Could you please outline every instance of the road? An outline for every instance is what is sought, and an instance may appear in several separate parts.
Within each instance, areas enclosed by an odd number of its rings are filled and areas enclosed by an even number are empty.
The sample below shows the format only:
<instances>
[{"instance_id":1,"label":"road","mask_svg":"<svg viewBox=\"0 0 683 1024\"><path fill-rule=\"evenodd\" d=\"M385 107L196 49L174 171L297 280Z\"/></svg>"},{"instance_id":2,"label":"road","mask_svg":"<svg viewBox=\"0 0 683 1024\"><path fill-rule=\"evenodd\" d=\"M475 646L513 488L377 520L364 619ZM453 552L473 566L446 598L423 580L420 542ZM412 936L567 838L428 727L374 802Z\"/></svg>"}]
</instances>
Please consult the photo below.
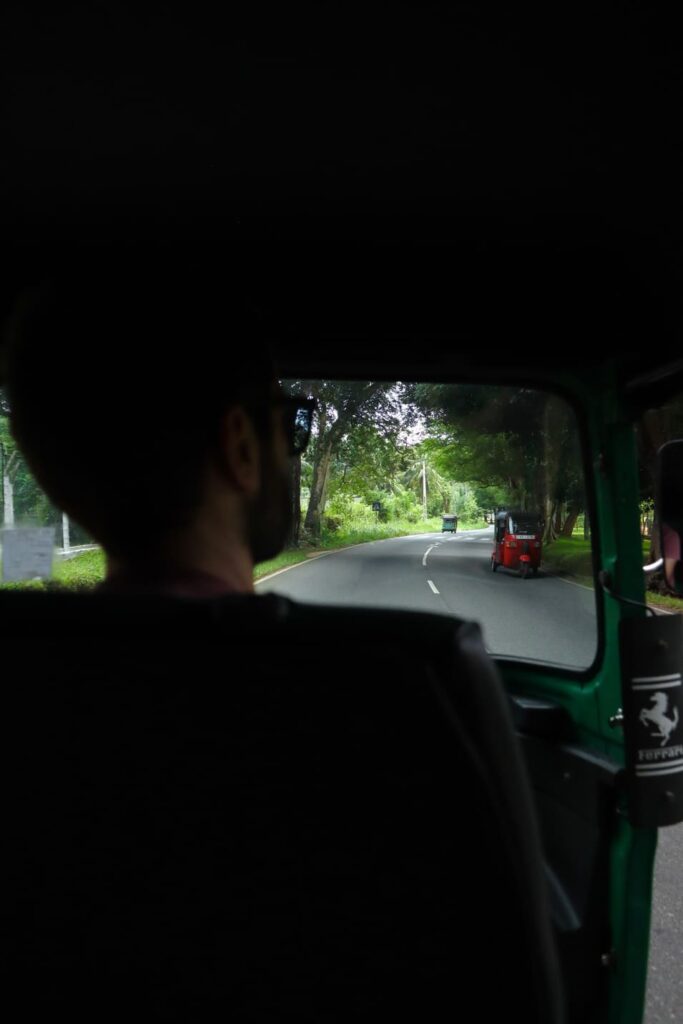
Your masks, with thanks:
<instances>
[{"instance_id":1,"label":"road","mask_svg":"<svg viewBox=\"0 0 683 1024\"><path fill-rule=\"evenodd\" d=\"M681 1024L683 1016L683 824L660 830L656 858L652 914L650 960L645 1015L643 1024Z\"/></svg>"},{"instance_id":2,"label":"road","mask_svg":"<svg viewBox=\"0 0 683 1024\"><path fill-rule=\"evenodd\" d=\"M493 529L487 528L450 534L428 534L380 541L326 554L259 583L259 593L271 590L298 600L327 603L408 608L458 616L478 621L483 628L486 645L491 653L553 663L575 669L591 665L598 645L594 592L541 570L538 576L523 580L517 574L500 569L494 574L490 569Z\"/></svg>"},{"instance_id":3,"label":"road","mask_svg":"<svg viewBox=\"0 0 683 1024\"><path fill-rule=\"evenodd\" d=\"M597 642L594 592L543 571L527 580L501 570L491 573L492 529L459 532L455 536L438 534L414 536L372 543L323 555L258 583L259 592L274 591L298 600L327 603L408 608L461 616L480 621L488 648L492 653L546 661L573 667L586 667L592 662ZM683 938L683 825L660 831L655 874L650 959L646 1012L643 1024L668 1024L683 1021L683 971L680 966Z\"/></svg>"}]
</instances>

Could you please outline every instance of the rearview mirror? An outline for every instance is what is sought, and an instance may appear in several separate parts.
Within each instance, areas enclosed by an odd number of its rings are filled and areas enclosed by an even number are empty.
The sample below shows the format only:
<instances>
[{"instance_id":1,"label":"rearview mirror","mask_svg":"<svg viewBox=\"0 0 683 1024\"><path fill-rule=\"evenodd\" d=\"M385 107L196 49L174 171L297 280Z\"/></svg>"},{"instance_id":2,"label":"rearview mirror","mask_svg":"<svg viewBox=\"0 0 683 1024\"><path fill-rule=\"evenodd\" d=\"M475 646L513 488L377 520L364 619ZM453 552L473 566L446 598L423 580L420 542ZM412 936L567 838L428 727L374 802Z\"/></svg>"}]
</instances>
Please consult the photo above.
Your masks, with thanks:
<instances>
[{"instance_id":1,"label":"rearview mirror","mask_svg":"<svg viewBox=\"0 0 683 1024\"><path fill-rule=\"evenodd\" d=\"M677 440L665 444L658 453L658 505L661 535L661 547L664 564L664 572L667 586L677 593L683 594L683 562L682 558L683 536L683 440Z\"/></svg>"}]
</instances>

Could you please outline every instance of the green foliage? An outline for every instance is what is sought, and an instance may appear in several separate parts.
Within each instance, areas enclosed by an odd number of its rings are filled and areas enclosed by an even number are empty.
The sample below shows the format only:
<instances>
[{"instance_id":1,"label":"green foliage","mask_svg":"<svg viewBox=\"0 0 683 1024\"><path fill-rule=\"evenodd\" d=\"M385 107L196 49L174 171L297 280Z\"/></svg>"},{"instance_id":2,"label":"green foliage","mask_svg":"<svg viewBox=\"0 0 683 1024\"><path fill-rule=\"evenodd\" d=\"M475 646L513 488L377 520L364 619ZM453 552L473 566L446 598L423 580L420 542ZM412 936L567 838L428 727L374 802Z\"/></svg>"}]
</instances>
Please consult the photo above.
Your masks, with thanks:
<instances>
[{"instance_id":1,"label":"green foliage","mask_svg":"<svg viewBox=\"0 0 683 1024\"><path fill-rule=\"evenodd\" d=\"M491 486L485 487L474 484L473 489L478 509L484 512L488 512L508 504L509 499L505 488L496 486Z\"/></svg>"},{"instance_id":2,"label":"green foliage","mask_svg":"<svg viewBox=\"0 0 683 1024\"><path fill-rule=\"evenodd\" d=\"M546 520L546 534L551 537L571 517L585 508L582 464L578 433L572 412L567 403L553 395L524 388L432 385L420 384L412 388L412 398L422 409L427 419L429 436L423 445L439 472L458 481L468 481L480 488L495 488L498 492L492 505L511 505L540 512Z\"/></svg>"},{"instance_id":3,"label":"green foliage","mask_svg":"<svg viewBox=\"0 0 683 1024\"><path fill-rule=\"evenodd\" d=\"M441 517L431 519L416 521L404 519L396 519L383 523L379 521L371 526L353 526L347 527L331 535L323 530L321 545L323 549L367 542L401 536L408 536L416 534L436 532L441 530Z\"/></svg>"},{"instance_id":4,"label":"green foliage","mask_svg":"<svg viewBox=\"0 0 683 1024\"><path fill-rule=\"evenodd\" d=\"M10 477L14 487L14 513L16 525L29 526L55 526L58 545L62 545L62 513L49 499L42 490L29 469L24 458L18 450L10 431L8 418L0 416L0 474L11 465ZM92 542L90 535L78 524L72 520L70 524L70 538L72 545L88 544ZM5 497L4 488L0 492L0 526L4 520L4 505ZM3 452L6 465L3 464Z\"/></svg>"},{"instance_id":5,"label":"green foliage","mask_svg":"<svg viewBox=\"0 0 683 1024\"><path fill-rule=\"evenodd\" d=\"M334 454L328 488L328 493L331 497L337 489L342 489L354 494L366 497L377 491L387 492L393 489L395 479L403 467L404 455L399 438L398 427L391 429L386 423L384 432L376 431L374 423L362 422L350 428L340 442Z\"/></svg>"},{"instance_id":6,"label":"green foliage","mask_svg":"<svg viewBox=\"0 0 683 1024\"><path fill-rule=\"evenodd\" d=\"M56 561L55 565L54 578L65 587L75 588L84 587L91 587L104 580L106 569L106 560L103 550L99 549L83 552L70 559Z\"/></svg>"},{"instance_id":7,"label":"green foliage","mask_svg":"<svg viewBox=\"0 0 683 1024\"><path fill-rule=\"evenodd\" d=\"M467 520L480 521L486 511L506 505L538 509L554 530L583 510L583 478L577 431L569 406L553 396L524 388L412 384L389 385L369 382L292 381L285 383L290 391L303 391L318 398L319 414L303 479L309 498L306 526L312 535L326 524L335 531L363 521L363 508L378 500L383 504L379 519L387 523L401 517L415 523L450 511ZM416 441L418 424L424 427L421 441ZM351 497L363 499L352 504Z\"/></svg>"},{"instance_id":8,"label":"green foliage","mask_svg":"<svg viewBox=\"0 0 683 1024\"><path fill-rule=\"evenodd\" d=\"M666 609L672 612L677 612L683 614L683 599L666 594L654 593L647 592L647 602L652 605Z\"/></svg>"},{"instance_id":9,"label":"green foliage","mask_svg":"<svg viewBox=\"0 0 683 1024\"><path fill-rule=\"evenodd\" d=\"M476 492L469 484L463 483L456 483L451 486L451 493L450 510L457 515L460 521L470 521L482 518L483 513L487 509L482 509L478 502Z\"/></svg>"},{"instance_id":10,"label":"green foliage","mask_svg":"<svg viewBox=\"0 0 683 1024\"><path fill-rule=\"evenodd\" d=\"M561 537L544 547L544 563L548 569L573 575L586 585L593 586L593 573L591 549L591 541L576 534L569 538ZM657 580L651 575L647 581L648 587L653 586L653 593L648 588L647 603L675 612L683 613L683 600L657 591ZM649 560L649 541L644 540L643 545L642 556L644 565Z\"/></svg>"},{"instance_id":11,"label":"green foliage","mask_svg":"<svg viewBox=\"0 0 683 1024\"><path fill-rule=\"evenodd\" d=\"M566 572L583 579L592 581L593 574L591 541L578 536L561 537L545 546L543 550L543 561L557 571Z\"/></svg>"},{"instance_id":12,"label":"green foliage","mask_svg":"<svg viewBox=\"0 0 683 1024\"><path fill-rule=\"evenodd\" d=\"M31 589L35 590L90 589L105 579L106 565L104 552L100 548L83 552L67 560L55 559L53 570L53 580L27 581L1 584L2 589L13 590Z\"/></svg>"},{"instance_id":13,"label":"green foliage","mask_svg":"<svg viewBox=\"0 0 683 1024\"><path fill-rule=\"evenodd\" d=\"M310 492L304 527L314 534L319 533L327 499L334 491L334 478L341 476L343 484L356 489L360 479L373 482L377 486L382 475L382 441L390 442L384 448L390 452L391 442L413 414L401 401L403 385L372 381L289 380L281 383L288 393L306 393L317 400L317 416L314 423L309 452L311 467ZM350 466L355 471L356 480L346 479Z\"/></svg>"},{"instance_id":14,"label":"green foliage","mask_svg":"<svg viewBox=\"0 0 683 1024\"><path fill-rule=\"evenodd\" d=\"M382 504L382 510L379 517L381 521L386 523L401 520L414 524L421 522L424 517L423 506L409 490L396 485L395 492L380 496L375 500L380 500Z\"/></svg>"},{"instance_id":15,"label":"green foliage","mask_svg":"<svg viewBox=\"0 0 683 1024\"><path fill-rule=\"evenodd\" d=\"M371 506L363 499L359 499L344 491L338 491L327 504L323 524L323 528L329 532L333 532L354 527L361 528L374 525L376 518Z\"/></svg>"},{"instance_id":16,"label":"green foliage","mask_svg":"<svg viewBox=\"0 0 683 1024\"><path fill-rule=\"evenodd\" d=\"M271 574L289 566L308 560L313 553L309 547L289 550L283 552L279 555L272 559L262 562L255 566L254 575L255 580Z\"/></svg>"},{"instance_id":17,"label":"green foliage","mask_svg":"<svg viewBox=\"0 0 683 1024\"><path fill-rule=\"evenodd\" d=\"M328 503L322 527L328 532L355 530L375 527L377 523L386 524L395 524L400 521L404 523L417 524L423 520L423 509L412 493L404 488L397 488L395 492L372 491L365 497L356 496L339 490ZM381 503L380 513L373 511L372 504L375 500Z\"/></svg>"}]
</instances>

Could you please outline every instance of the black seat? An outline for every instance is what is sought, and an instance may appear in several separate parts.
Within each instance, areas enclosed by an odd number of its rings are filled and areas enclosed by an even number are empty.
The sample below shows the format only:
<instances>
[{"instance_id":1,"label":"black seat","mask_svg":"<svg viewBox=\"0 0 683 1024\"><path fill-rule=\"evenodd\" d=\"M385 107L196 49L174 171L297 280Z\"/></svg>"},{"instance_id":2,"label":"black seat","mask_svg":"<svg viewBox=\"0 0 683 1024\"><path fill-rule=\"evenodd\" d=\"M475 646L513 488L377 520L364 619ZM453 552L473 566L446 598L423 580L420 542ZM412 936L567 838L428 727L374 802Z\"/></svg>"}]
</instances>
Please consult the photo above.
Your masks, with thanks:
<instances>
[{"instance_id":1,"label":"black seat","mask_svg":"<svg viewBox=\"0 0 683 1024\"><path fill-rule=\"evenodd\" d=\"M398 1014L418 1020L473 1019L513 1019L553 1024L563 1018L558 973L546 902L539 841L528 786L500 683L475 626L427 614L306 607L272 596L196 601L93 595L2 594L0 600L3 648L12 651L13 673L4 679L8 795L6 829L10 851L10 967L27 1018L65 1012L71 1020L234 1021L312 1021L388 1020Z\"/></svg>"}]
</instances>

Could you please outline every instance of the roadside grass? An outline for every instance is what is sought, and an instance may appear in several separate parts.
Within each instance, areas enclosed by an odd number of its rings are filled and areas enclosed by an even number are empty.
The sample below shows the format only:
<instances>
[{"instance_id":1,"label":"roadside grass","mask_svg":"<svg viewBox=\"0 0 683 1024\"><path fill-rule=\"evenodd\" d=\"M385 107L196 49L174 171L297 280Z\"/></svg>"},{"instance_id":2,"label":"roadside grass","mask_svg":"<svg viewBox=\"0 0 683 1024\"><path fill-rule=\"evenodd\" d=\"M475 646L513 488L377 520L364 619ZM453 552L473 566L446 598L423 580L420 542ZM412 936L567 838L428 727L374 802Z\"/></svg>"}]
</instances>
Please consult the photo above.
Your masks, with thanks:
<instances>
[{"instance_id":1,"label":"roadside grass","mask_svg":"<svg viewBox=\"0 0 683 1024\"><path fill-rule=\"evenodd\" d=\"M570 538L562 537L544 547L544 562L551 571L570 574L579 582L592 588L594 584L592 573L591 541L576 535ZM669 611L683 613L683 599L649 591L645 594L647 603ZM647 564L650 558L650 540L643 537L643 564Z\"/></svg>"},{"instance_id":2,"label":"roadside grass","mask_svg":"<svg viewBox=\"0 0 683 1024\"><path fill-rule=\"evenodd\" d=\"M369 527L344 529L332 532L325 531L317 544L309 543L299 548L284 551L278 557L255 566L254 579L258 580L287 567L303 562L319 554L359 544L402 536L441 531L441 517L435 517L418 523L399 521L375 524ZM55 559L53 579L0 583L1 590L72 591L91 589L105 578L105 556L101 549L81 553L68 560ZM591 549L591 541L576 535L570 538L560 538L545 547L543 562L551 571L570 575L585 586L593 588ZM667 611L683 613L683 599L648 591L647 600L649 604ZM477 529L486 525L480 521L459 522L458 529ZM643 565L649 560L649 540L643 539Z\"/></svg>"},{"instance_id":3,"label":"roadside grass","mask_svg":"<svg viewBox=\"0 0 683 1024\"><path fill-rule=\"evenodd\" d=\"M319 553L319 550L308 546L295 549L290 549L283 552L275 558L262 562L255 566L254 573L254 579L257 580L285 568L305 561L317 553Z\"/></svg>"},{"instance_id":4,"label":"roadside grass","mask_svg":"<svg viewBox=\"0 0 683 1024\"><path fill-rule=\"evenodd\" d=\"M287 550L276 558L256 565L254 577L257 580L289 566L303 562L318 554L359 544L396 537L427 533L441 532L442 520L440 516L414 523L404 520L395 520L366 527L351 528L334 531L324 531L318 543L303 544L300 548ZM483 521L459 521L457 530L481 528L486 525Z\"/></svg>"},{"instance_id":5,"label":"roadside grass","mask_svg":"<svg viewBox=\"0 0 683 1024\"><path fill-rule=\"evenodd\" d=\"M317 544L307 544L297 549L286 550L274 559L259 564L255 569L254 578L258 579L287 567L304 561L318 554L358 544L400 536L441 531L441 516L416 523L400 520L387 523L378 523L369 527L325 532ZM0 590L22 590L49 591L90 589L104 580L106 565L103 551L99 549L80 553L67 561L55 558L52 580L30 580L13 583L0 583ZM458 523L458 529L472 529L486 525L480 522Z\"/></svg>"},{"instance_id":6,"label":"roadside grass","mask_svg":"<svg viewBox=\"0 0 683 1024\"><path fill-rule=\"evenodd\" d=\"M683 599L667 595L663 595L651 592L647 592L647 600L648 604L652 604L656 607L683 614Z\"/></svg>"},{"instance_id":7,"label":"roadside grass","mask_svg":"<svg viewBox=\"0 0 683 1024\"><path fill-rule=\"evenodd\" d=\"M7 590L27 590L46 591L67 589L72 590L90 589L105 578L105 559L104 552L100 549L80 553L72 558L65 560L55 558L53 566L53 577L48 580L29 580L12 583L0 583L0 589Z\"/></svg>"},{"instance_id":8,"label":"roadside grass","mask_svg":"<svg viewBox=\"0 0 683 1024\"><path fill-rule=\"evenodd\" d=\"M80 553L71 559L57 561L54 568L54 579L62 586L74 589L93 586L104 580L106 567L104 552L100 549Z\"/></svg>"},{"instance_id":9,"label":"roadside grass","mask_svg":"<svg viewBox=\"0 0 683 1024\"><path fill-rule=\"evenodd\" d=\"M576 535L571 537L561 537L543 546L543 561L547 567L559 573L566 573L570 574L586 585L593 586L593 575L591 545L591 540Z\"/></svg>"}]
</instances>

